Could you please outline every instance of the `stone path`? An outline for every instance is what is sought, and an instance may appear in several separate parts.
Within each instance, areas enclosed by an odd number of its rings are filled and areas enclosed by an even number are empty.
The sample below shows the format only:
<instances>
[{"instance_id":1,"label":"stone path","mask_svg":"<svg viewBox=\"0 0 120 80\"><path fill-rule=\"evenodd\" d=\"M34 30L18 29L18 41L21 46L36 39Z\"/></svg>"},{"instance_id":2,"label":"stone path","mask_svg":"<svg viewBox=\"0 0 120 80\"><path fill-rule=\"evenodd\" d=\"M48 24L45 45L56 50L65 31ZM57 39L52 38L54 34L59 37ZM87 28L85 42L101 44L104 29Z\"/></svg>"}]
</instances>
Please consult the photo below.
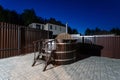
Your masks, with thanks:
<instances>
[{"instance_id":1,"label":"stone path","mask_svg":"<svg viewBox=\"0 0 120 80\"><path fill-rule=\"evenodd\" d=\"M22 56L11 57L11 58L0 59L0 80L120 80L120 59L113 59L102 57L92 57L84 59L80 61L76 62L72 64L59 66L57 67L52 66L54 65L50 65L47 67L47 71L43 72L42 69L43 71L44 63L43 65L42 61L38 63L37 64L36 66L32 67L31 66L33 62L33 53L29 54Z\"/></svg>"}]
</instances>

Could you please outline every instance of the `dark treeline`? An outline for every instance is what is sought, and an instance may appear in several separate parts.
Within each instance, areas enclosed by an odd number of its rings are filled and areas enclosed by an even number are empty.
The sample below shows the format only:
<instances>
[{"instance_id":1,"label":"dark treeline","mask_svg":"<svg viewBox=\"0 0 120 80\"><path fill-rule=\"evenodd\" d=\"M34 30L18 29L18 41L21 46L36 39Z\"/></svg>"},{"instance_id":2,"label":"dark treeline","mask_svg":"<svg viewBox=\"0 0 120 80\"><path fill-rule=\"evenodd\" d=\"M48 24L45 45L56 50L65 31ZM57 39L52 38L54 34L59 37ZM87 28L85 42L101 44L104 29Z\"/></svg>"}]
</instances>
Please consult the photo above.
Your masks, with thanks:
<instances>
[{"instance_id":1,"label":"dark treeline","mask_svg":"<svg viewBox=\"0 0 120 80\"><path fill-rule=\"evenodd\" d=\"M109 31L105 30L101 30L101 29L97 27L94 29L87 28L85 32L85 35L97 35L110 34L120 35L120 29L118 28L113 28L110 30Z\"/></svg>"},{"instance_id":2,"label":"dark treeline","mask_svg":"<svg viewBox=\"0 0 120 80\"><path fill-rule=\"evenodd\" d=\"M26 9L22 12L24 13L19 14L15 11L11 11L7 9L4 9L1 5L0 8L0 21L2 22L6 22L16 24L28 26L30 24L35 22L38 23L43 23L43 24L47 23L51 23L59 25L64 25L65 27L65 25L61 23L62 22L56 20L55 18L45 19L41 17L37 16L34 10L35 9Z\"/></svg>"},{"instance_id":3,"label":"dark treeline","mask_svg":"<svg viewBox=\"0 0 120 80\"><path fill-rule=\"evenodd\" d=\"M48 23L52 23L53 24L65 26L65 23L64 25L61 21L57 21L55 18L45 19L41 17L37 16L34 10L35 9L26 9L22 12L24 13L19 14L15 11L10 11L12 10L4 9L1 5L0 8L0 22L5 22L13 24L24 25L22 26L27 26L32 23L42 23L43 24ZM70 32L68 33L74 34L79 32L75 29L72 29L70 26L68 30L71 30L67 32Z\"/></svg>"},{"instance_id":4,"label":"dark treeline","mask_svg":"<svg viewBox=\"0 0 120 80\"><path fill-rule=\"evenodd\" d=\"M72 29L69 25L68 28L68 33L71 34L80 34L76 29Z\"/></svg>"}]
</instances>

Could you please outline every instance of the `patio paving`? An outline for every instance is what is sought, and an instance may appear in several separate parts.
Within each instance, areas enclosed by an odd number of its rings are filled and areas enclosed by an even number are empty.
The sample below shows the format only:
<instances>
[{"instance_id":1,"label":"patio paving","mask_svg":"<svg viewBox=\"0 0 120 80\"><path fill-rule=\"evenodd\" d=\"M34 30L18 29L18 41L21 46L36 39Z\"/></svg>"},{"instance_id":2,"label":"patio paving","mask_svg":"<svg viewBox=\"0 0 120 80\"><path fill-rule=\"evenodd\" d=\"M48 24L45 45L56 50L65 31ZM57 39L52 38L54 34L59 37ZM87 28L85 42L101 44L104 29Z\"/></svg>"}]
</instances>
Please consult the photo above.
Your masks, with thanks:
<instances>
[{"instance_id":1,"label":"patio paving","mask_svg":"<svg viewBox=\"0 0 120 80\"><path fill-rule=\"evenodd\" d=\"M45 65L41 62L37 63L37 65L33 67L31 66L33 62L33 53L25 55L13 57L2 59L0 59L0 80L120 80L120 59L114 59L102 57L95 57L95 56L84 59L76 62L72 64L67 65L63 65L55 67L52 66L54 65L50 65L48 66L46 71L44 72L42 71L44 66Z\"/></svg>"}]
</instances>

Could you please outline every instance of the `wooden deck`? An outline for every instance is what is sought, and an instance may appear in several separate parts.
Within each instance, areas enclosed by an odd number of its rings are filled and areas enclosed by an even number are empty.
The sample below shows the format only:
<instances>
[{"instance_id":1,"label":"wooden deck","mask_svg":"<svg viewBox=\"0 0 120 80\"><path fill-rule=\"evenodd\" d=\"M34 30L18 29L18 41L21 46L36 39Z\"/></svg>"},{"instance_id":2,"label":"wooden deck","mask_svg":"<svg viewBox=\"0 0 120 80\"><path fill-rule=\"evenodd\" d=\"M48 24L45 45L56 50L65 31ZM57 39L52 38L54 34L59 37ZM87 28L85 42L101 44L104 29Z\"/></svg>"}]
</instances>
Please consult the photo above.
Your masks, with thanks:
<instances>
[{"instance_id":1,"label":"wooden deck","mask_svg":"<svg viewBox=\"0 0 120 80\"><path fill-rule=\"evenodd\" d=\"M10 58L0 59L0 80L120 80L120 59L113 59L102 57L90 57L76 62L68 65L63 65L55 67L52 65L50 65L48 66L46 71L44 72L42 71L44 67L44 63L43 65L42 61L35 66L33 67L31 66L33 62L33 53L27 55L12 57Z\"/></svg>"}]
</instances>

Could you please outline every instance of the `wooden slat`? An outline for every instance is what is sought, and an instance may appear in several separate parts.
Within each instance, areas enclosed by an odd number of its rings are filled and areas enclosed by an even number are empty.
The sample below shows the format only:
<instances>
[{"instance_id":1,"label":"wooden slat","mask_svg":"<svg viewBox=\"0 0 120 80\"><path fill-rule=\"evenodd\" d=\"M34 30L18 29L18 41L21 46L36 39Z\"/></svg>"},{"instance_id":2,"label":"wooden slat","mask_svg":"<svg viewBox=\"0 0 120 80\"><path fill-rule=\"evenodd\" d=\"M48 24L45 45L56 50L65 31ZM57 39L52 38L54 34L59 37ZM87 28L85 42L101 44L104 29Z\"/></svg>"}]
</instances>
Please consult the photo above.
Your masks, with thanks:
<instances>
[{"instance_id":1,"label":"wooden slat","mask_svg":"<svg viewBox=\"0 0 120 80\"><path fill-rule=\"evenodd\" d=\"M2 45L1 42L2 39L1 34L1 27L2 27L0 23L0 50L2 48L1 45ZM2 52L1 50L0 53L0 57L1 59Z\"/></svg>"},{"instance_id":2,"label":"wooden slat","mask_svg":"<svg viewBox=\"0 0 120 80\"><path fill-rule=\"evenodd\" d=\"M8 23L6 26L6 35L7 33L6 38L6 47L9 48L9 32ZM10 56L9 53L9 51L6 51L6 53L9 57Z\"/></svg>"}]
</instances>

